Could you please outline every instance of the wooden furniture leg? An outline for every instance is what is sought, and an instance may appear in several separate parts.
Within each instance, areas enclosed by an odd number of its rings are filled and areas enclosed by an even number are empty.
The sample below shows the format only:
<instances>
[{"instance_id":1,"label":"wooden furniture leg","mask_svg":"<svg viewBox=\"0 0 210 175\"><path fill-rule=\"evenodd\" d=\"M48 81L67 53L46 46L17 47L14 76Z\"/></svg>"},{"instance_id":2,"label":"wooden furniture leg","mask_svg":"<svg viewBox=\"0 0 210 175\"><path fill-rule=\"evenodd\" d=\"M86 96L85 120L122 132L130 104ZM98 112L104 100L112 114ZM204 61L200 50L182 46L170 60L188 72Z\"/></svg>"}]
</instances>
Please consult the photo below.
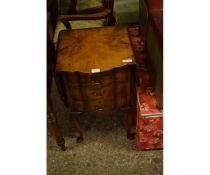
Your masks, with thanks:
<instances>
[{"instance_id":1,"label":"wooden furniture leg","mask_svg":"<svg viewBox=\"0 0 210 175\"><path fill-rule=\"evenodd\" d=\"M130 131L132 126L136 124L135 110L134 109L130 109L129 111L128 109L127 115L126 130L127 138L131 140L135 138L135 131L134 133L130 133L132 132Z\"/></svg>"},{"instance_id":2,"label":"wooden furniture leg","mask_svg":"<svg viewBox=\"0 0 210 175\"><path fill-rule=\"evenodd\" d=\"M64 82L61 75L57 74L56 73L54 79L55 77L55 83L57 87L60 97L66 108L67 107L68 107L67 97L65 93L66 91L65 92L65 87Z\"/></svg>"},{"instance_id":3,"label":"wooden furniture leg","mask_svg":"<svg viewBox=\"0 0 210 175\"><path fill-rule=\"evenodd\" d=\"M78 119L78 115L82 115L80 114L76 114L72 113L71 112L70 117L73 121L74 126L78 133L79 133L79 137L76 138L78 139L76 139L78 143L82 143L83 141L83 131L81 127L80 123Z\"/></svg>"},{"instance_id":4,"label":"wooden furniture leg","mask_svg":"<svg viewBox=\"0 0 210 175\"><path fill-rule=\"evenodd\" d=\"M108 26L115 25L116 25L116 21L114 16L113 13L114 4L114 0L102 0L103 6L109 9L112 9L111 13L109 15L106 19L105 25L110 25Z\"/></svg>"},{"instance_id":5,"label":"wooden furniture leg","mask_svg":"<svg viewBox=\"0 0 210 175\"><path fill-rule=\"evenodd\" d=\"M47 98L47 123L50 129L56 140L57 145L60 146L61 150L64 151L66 150L65 143L65 141L63 137L57 122L56 116L54 114L53 105L52 107L52 102L49 96Z\"/></svg>"}]
</instances>

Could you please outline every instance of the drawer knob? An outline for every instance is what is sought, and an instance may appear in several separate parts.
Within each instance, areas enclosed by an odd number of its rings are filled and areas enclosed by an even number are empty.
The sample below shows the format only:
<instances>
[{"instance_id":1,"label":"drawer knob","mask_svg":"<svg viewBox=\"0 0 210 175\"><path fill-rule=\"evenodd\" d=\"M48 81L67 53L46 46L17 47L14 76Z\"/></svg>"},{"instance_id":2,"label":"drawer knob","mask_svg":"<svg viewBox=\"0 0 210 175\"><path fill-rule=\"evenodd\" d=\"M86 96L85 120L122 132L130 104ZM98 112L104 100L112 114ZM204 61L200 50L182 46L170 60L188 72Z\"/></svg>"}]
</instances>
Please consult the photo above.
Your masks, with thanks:
<instances>
[{"instance_id":1,"label":"drawer knob","mask_svg":"<svg viewBox=\"0 0 210 175\"><path fill-rule=\"evenodd\" d=\"M95 106L95 110L98 111L102 111L104 107L105 106Z\"/></svg>"},{"instance_id":2,"label":"drawer knob","mask_svg":"<svg viewBox=\"0 0 210 175\"><path fill-rule=\"evenodd\" d=\"M102 84L102 80L100 79L91 79L92 83L96 85L101 85Z\"/></svg>"}]
</instances>

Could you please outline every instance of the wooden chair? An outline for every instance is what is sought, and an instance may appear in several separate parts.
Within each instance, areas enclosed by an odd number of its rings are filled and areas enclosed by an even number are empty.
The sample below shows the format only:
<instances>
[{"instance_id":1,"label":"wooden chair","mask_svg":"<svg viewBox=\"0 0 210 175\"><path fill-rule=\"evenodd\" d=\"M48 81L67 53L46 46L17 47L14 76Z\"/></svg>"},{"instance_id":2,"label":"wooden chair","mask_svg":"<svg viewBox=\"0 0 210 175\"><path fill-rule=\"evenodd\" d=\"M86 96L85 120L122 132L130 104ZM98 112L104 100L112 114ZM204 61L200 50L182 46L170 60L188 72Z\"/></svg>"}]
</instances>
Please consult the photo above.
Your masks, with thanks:
<instances>
[{"instance_id":1,"label":"wooden chair","mask_svg":"<svg viewBox=\"0 0 210 175\"><path fill-rule=\"evenodd\" d=\"M47 124L55 138L58 146L60 146L63 151L66 149L65 145L65 141L62 135L60 128L59 128L56 116L55 117L52 101L50 95L52 83L53 73L54 75L55 61L55 51L54 46L52 40L50 36L50 27L52 30L51 12L48 12L47 15Z\"/></svg>"},{"instance_id":2,"label":"wooden chair","mask_svg":"<svg viewBox=\"0 0 210 175\"><path fill-rule=\"evenodd\" d=\"M115 23L115 19L113 15L113 12L114 0L102 0L102 7L98 8L94 8L86 9L78 11L76 9L78 0L71 0L70 3L68 10L65 14L60 14L58 7L58 5L57 0L47 0L47 9L50 13L51 19L50 18L51 27L52 35L54 36L53 41L56 50L57 48L57 43L59 32L62 30L68 29L71 30L72 28L70 21L78 21L94 20L105 19L104 24L105 25L114 25ZM63 95L61 98L66 106L66 102L65 98L67 98ZM60 93L60 94L64 94L61 89L58 84L57 86ZM82 26L82 28L86 28L92 27L92 26ZM62 23L65 27L64 29L60 24ZM100 26L97 26L93 25L93 29L94 28Z\"/></svg>"},{"instance_id":3,"label":"wooden chair","mask_svg":"<svg viewBox=\"0 0 210 175\"><path fill-rule=\"evenodd\" d=\"M48 1L52 1L52 5L51 9L53 9L53 15L55 28L54 43L56 49L57 47L57 43L59 32L62 30L70 29L91 28L102 27L105 25L115 25L115 19L113 15L113 10L114 0L101 0L101 7L97 7L79 10L77 10L78 2L77 0L71 0L68 9L65 13L58 10L58 5L56 0L50 0Z\"/></svg>"},{"instance_id":4,"label":"wooden chair","mask_svg":"<svg viewBox=\"0 0 210 175\"><path fill-rule=\"evenodd\" d=\"M78 20L95 20L105 18L106 20L106 24L109 25L115 24L115 20L113 16L113 10L114 0L102 0L102 7L95 7L87 9L77 10L77 8L78 0L71 0L71 2L69 5L69 10L64 14L60 15L60 20L64 22L64 23L68 23L69 21ZM66 24L66 28L69 28L69 26L70 25Z\"/></svg>"}]
</instances>

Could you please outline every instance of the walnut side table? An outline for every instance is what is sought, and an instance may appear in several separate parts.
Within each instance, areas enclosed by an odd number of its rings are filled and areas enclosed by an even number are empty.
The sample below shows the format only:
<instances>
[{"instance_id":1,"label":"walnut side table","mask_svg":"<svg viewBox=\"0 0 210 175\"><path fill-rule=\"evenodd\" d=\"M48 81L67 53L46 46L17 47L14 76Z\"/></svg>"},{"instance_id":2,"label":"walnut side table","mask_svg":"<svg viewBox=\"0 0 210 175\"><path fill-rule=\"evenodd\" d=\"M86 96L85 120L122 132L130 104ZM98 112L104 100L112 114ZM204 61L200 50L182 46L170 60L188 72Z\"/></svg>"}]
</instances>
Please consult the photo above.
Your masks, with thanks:
<instances>
[{"instance_id":1,"label":"walnut side table","mask_svg":"<svg viewBox=\"0 0 210 175\"><path fill-rule=\"evenodd\" d=\"M63 101L70 109L74 124L80 135L77 139L78 143L83 140L83 132L80 126L77 115L79 115L85 112L107 111L111 111L119 109L127 112L126 130L128 138L133 139L135 134L130 132L130 128L136 122L136 90L135 86L136 74L136 64L128 33L126 26L112 26L110 27L106 27L90 29L69 30L61 31L59 35L56 69L56 80L59 92Z\"/></svg>"}]
</instances>

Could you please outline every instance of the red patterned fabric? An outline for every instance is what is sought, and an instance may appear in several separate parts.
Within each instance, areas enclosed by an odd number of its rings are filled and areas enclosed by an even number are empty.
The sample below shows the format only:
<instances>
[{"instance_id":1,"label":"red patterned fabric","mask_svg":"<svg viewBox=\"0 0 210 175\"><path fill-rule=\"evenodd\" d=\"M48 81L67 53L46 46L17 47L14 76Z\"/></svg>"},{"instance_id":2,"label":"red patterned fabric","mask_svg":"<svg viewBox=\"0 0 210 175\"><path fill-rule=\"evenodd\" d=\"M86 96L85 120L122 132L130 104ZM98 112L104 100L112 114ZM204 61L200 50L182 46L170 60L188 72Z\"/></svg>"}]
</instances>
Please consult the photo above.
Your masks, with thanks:
<instances>
[{"instance_id":1,"label":"red patterned fabric","mask_svg":"<svg viewBox=\"0 0 210 175\"><path fill-rule=\"evenodd\" d=\"M136 130L137 134L136 133L137 141L137 147L141 150L162 149L163 149L163 115L157 116L153 115L153 116L146 117L141 115L139 107L139 104L137 107L137 126Z\"/></svg>"},{"instance_id":2,"label":"red patterned fabric","mask_svg":"<svg viewBox=\"0 0 210 175\"><path fill-rule=\"evenodd\" d=\"M163 147L163 119L162 117L159 117L155 118L143 118L139 120L139 125L137 141L138 145L137 145L139 149L143 150L146 149L162 149Z\"/></svg>"},{"instance_id":3,"label":"red patterned fabric","mask_svg":"<svg viewBox=\"0 0 210 175\"><path fill-rule=\"evenodd\" d=\"M163 147L163 110L157 107L157 101L155 92L150 81L150 77L145 61L145 57L141 56L142 52L144 49L144 43L141 39L140 34L140 28L139 26L135 26L133 27L129 27L128 29L131 39L131 43L133 47L136 58L139 65L138 71L139 81L139 85L137 88L137 98L138 102L137 107L137 129L136 127L137 135L136 133L137 139L137 146L140 150L157 149L162 149Z\"/></svg>"},{"instance_id":4,"label":"red patterned fabric","mask_svg":"<svg viewBox=\"0 0 210 175\"><path fill-rule=\"evenodd\" d=\"M142 64L139 65L139 71L140 87L138 87L138 96L140 103L140 107L141 115L144 116L150 114L162 114L162 109L158 108L157 105L157 100L155 92L151 84L150 79L150 78L146 65L142 63Z\"/></svg>"}]
</instances>

